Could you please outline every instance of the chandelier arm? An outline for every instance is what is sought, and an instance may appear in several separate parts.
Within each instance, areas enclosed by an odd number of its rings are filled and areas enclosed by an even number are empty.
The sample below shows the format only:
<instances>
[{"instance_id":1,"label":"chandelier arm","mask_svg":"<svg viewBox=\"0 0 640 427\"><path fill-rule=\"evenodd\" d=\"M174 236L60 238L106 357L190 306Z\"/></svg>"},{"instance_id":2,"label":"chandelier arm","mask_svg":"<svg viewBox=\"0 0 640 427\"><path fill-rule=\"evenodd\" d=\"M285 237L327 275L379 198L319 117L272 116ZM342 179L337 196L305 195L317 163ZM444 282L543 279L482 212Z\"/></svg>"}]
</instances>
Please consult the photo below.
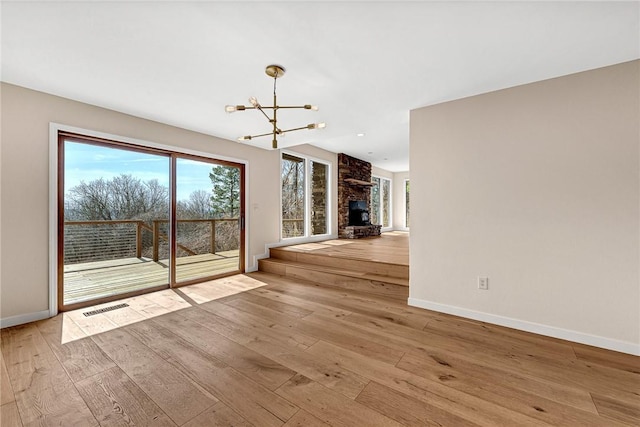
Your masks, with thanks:
<instances>
[{"instance_id":1,"label":"chandelier arm","mask_svg":"<svg viewBox=\"0 0 640 427\"><path fill-rule=\"evenodd\" d=\"M306 126L295 128L288 129L286 130L282 130L281 133L285 133L294 131L306 129L310 129L308 125Z\"/></svg>"},{"instance_id":2,"label":"chandelier arm","mask_svg":"<svg viewBox=\"0 0 640 427\"><path fill-rule=\"evenodd\" d=\"M272 122L272 119L267 115L265 111L264 111L262 106L258 106L254 108L258 110L265 116L265 118L270 122ZM275 113L274 114L275 116Z\"/></svg>"},{"instance_id":3,"label":"chandelier arm","mask_svg":"<svg viewBox=\"0 0 640 427\"><path fill-rule=\"evenodd\" d=\"M273 132L269 132L267 133L255 135L251 135L250 137L253 138L251 139L265 136L272 136L273 134Z\"/></svg>"},{"instance_id":4,"label":"chandelier arm","mask_svg":"<svg viewBox=\"0 0 640 427\"><path fill-rule=\"evenodd\" d=\"M306 105L298 106L274 106L276 107L270 106L262 106L261 104L260 108L256 107L250 106L243 106L245 110L258 109L263 109L265 110L270 109L268 110L275 109L310 109L305 106Z\"/></svg>"}]
</instances>

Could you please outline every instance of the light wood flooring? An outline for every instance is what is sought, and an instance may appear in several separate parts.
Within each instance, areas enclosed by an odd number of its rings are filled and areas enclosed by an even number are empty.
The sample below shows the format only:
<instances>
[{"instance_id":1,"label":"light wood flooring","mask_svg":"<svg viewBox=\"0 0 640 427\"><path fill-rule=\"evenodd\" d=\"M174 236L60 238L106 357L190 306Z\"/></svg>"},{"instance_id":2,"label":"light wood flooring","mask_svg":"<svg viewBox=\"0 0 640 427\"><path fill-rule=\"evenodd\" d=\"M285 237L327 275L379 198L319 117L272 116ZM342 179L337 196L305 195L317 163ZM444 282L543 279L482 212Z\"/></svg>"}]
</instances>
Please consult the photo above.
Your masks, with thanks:
<instances>
[{"instance_id":1,"label":"light wood flooring","mask_svg":"<svg viewBox=\"0 0 640 427\"><path fill-rule=\"evenodd\" d=\"M89 317L73 311L44 321L1 330L1 423L2 427L45 425L80 426L251 426L403 426L432 425L457 426L612 426L640 424L640 371L639 358L414 308L394 299L355 291L319 286L311 282L258 272L128 299L129 307Z\"/></svg>"},{"instance_id":2,"label":"light wood flooring","mask_svg":"<svg viewBox=\"0 0 640 427\"><path fill-rule=\"evenodd\" d=\"M129 292L142 290L169 284L169 263L167 259L154 262L150 259L133 257L104 261L65 265L64 270L64 301L67 305ZM239 271L239 256L238 249L210 254L203 254L178 258L177 262L176 277L178 282L191 280L203 277Z\"/></svg>"},{"instance_id":3,"label":"light wood flooring","mask_svg":"<svg viewBox=\"0 0 640 427\"><path fill-rule=\"evenodd\" d=\"M359 239L338 239L280 247L275 250L287 252L293 256L300 254L315 255L319 257L326 257L343 260L343 266L349 266L349 262L354 260L367 262L380 263L387 265L409 266L409 232L385 232L379 237Z\"/></svg>"},{"instance_id":4,"label":"light wood flooring","mask_svg":"<svg viewBox=\"0 0 640 427\"><path fill-rule=\"evenodd\" d=\"M295 279L310 280L323 285L365 292L400 300L405 304L409 295L409 235L405 232L387 232L380 236L353 240L342 239L280 247L270 249L270 258L259 260L259 270Z\"/></svg>"}]
</instances>

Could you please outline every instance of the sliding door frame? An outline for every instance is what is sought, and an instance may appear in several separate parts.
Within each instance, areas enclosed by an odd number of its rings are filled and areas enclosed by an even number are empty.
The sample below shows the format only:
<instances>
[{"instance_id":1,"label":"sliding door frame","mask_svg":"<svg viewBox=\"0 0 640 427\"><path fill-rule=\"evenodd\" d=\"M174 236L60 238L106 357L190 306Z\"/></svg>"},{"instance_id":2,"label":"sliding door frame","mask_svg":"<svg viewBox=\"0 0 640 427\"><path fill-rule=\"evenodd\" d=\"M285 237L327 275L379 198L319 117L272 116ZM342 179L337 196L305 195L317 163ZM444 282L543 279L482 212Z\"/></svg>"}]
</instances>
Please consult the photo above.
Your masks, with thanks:
<instances>
[{"instance_id":1,"label":"sliding door frame","mask_svg":"<svg viewBox=\"0 0 640 427\"><path fill-rule=\"evenodd\" d=\"M50 122L49 143L49 315L54 316L60 311L66 311L130 297L168 288L175 288L231 275L245 273L246 263L248 249L246 207L248 195L247 174L248 161L238 159L135 139L78 128ZM63 145L65 140L74 140L78 142L165 156L169 159L170 187L169 231L170 235L170 275L168 284L72 304L64 305L64 245L64 150ZM239 224L240 242L238 271L176 283L175 279L176 229L176 163L178 158L197 160L216 165L234 166L240 168L240 187L241 191Z\"/></svg>"}]
</instances>

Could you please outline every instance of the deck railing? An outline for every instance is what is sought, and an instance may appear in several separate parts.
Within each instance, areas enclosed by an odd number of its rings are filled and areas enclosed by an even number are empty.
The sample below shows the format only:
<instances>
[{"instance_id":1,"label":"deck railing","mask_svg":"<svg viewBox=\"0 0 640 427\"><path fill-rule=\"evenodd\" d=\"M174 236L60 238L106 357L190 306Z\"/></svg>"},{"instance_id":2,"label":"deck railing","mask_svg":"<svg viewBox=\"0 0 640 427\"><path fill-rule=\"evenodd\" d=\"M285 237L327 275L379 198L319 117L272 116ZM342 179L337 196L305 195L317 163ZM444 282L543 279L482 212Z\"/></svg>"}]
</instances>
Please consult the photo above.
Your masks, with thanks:
<instances>
[{"instance_id":1,"label":"deck railing","mask_svg":"<svg viewBox=\"0 0 640 427\"><path fill-rule=\"evenodd\" d=\"M123 258L134 256L140 258L147 256L157 262L163 252L162 247L162 242L168 242L167 230L169 221L165 219L157 219L152 221L132 220L92 221L65 221L64 236L64 263L69 264ZM239 224L239 218L219 218L217 219L191 219L177 220L178 232L178 249L189 255L194 255L207 252L212 253L222 250L238 249L239 237L238 227L233 227L233 223ZM225 231L222 239L217 237L216 228L219 223L229 224L231 229ZM181 229L189 228L190 224L191 231L180 233Z\"/></svg>"},{"instance_id":2,"label":"deck railing","mask_svg":"<svg viewBox=\"0 0 640 427\"><path fill-rule=\"evenodd\" d=\"M304 235L304 219L300 218L296 218L292 219L284 218L286 219L282 219L282 237L286 238L291 237L298 237Z\"/></svg>"}]
</instances>

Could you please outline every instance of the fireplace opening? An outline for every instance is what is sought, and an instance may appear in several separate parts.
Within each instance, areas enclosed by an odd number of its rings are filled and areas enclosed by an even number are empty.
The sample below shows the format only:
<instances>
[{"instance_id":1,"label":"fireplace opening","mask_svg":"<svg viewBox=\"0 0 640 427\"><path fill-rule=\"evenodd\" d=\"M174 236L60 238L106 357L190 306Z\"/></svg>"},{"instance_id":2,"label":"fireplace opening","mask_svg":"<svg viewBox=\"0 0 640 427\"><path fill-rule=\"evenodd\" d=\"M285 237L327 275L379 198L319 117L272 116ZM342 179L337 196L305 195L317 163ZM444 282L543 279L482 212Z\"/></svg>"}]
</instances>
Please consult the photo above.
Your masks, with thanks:
<instances>
[{"instance_id":1,"label":"fireplace opening","mask_svg":"<svg viewBox=\"0 0 640 427\"><path fill-rule=\"evenodd\" d=\"M358 201L349 201L349 226L363 226L370 225L369 211L368 210L367 202L362 200Z\"/></svg>"}]
</instances>

